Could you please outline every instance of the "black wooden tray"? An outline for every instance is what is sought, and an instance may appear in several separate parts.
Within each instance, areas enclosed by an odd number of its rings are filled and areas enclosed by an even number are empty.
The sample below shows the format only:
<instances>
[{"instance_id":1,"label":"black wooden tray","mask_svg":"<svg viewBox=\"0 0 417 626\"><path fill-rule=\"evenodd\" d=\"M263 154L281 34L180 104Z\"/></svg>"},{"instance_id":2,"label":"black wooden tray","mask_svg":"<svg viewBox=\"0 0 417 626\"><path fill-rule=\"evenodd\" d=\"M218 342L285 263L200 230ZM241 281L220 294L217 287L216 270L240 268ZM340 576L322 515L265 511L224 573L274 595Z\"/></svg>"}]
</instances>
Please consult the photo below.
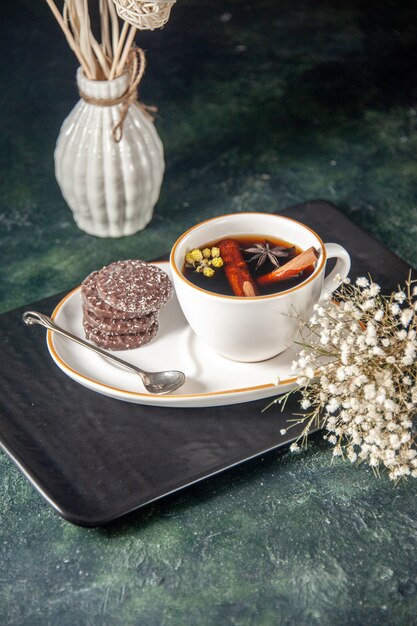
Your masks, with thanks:
<instances>
[{"instance_id":1,"label":"black wooden tray","mask_svg":"<svg viewBox=\"0 0 417 626\"><path fill-rule=\"evenodd\" d=\"M49 503L67 520L85 526L102 525L146 504L259 455L287 444L298 433L282 436L280 430L290 415L275 408L262 412L269 400L221 407L187 409L144 406L122 402L102 396L75 383L55 366L48 353L43 328L26 328L21 319L21 313L29 308L50 314L63 293L0 316L0 340L3 351L0 368L0 445ZM347 219L335 206L323 201L314 201L282 212L309 225L321 235L323 239L343 244L352 256L351 276L370 275L388 292L407 278L408 265Z\"/></svg>"}]
</instances>

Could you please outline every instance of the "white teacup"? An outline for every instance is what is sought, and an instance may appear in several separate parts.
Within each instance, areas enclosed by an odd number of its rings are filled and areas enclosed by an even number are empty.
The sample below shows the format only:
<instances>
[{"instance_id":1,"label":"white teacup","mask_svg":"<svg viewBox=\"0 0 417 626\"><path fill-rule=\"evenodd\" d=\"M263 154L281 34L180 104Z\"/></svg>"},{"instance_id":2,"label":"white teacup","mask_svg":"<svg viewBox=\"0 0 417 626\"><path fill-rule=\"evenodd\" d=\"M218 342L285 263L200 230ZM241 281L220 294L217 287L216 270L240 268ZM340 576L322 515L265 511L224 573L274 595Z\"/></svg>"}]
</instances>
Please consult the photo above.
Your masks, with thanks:
<instances>
[{"instance_id":1,"label":"white teacup","mask_svg":"<svg viewBox=\"0 0 417 626\"><path fill-rule=\"evenodd\" d=\"M207 344L222 356L238 361L253 362L269 359L282 352L292 345L301 319L307 321L311 317L314 304L318 302L324 292L331 292L338 287L335 276L346 277L350 268L350 256L343 247L334 243L324 243L312 229L292 219L279 215L260 213L237 213L217 217L198 224L187 231L177 240L171 251L170 262L175 290L182 310L193 331ZM195 248L200 248L224 238L232 238L239 235L259 235L261 239L269 237L286 241L304 250L314 246L320 253L314 272L298 285L276 294L252 297L225 296L207 291L191 283L182 273L186 253ZM325 269L327 258L337 258L335 269L325 278Z\"/></svg>"}]
</instances>

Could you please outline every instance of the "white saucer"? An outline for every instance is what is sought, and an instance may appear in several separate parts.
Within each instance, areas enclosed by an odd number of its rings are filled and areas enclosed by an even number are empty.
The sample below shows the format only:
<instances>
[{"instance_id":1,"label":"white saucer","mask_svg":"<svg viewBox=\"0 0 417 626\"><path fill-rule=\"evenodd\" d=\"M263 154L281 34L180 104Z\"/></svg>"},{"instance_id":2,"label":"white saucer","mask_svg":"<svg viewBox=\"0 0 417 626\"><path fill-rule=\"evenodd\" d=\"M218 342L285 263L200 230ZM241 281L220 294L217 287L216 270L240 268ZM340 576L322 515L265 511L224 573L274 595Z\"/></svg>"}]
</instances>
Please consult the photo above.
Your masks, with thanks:
<instances>
[{"instance_id":1,"label":"white saucer","mask_svg":"<svg viewBox=\"0 0 417 626\"><path fill-rule=\"evenodd\" d=\"M234 404L281 395L295 386L295 378L290 368L297 352L292 348L272 359L257 363L238 363L221 357L199 339L190 328L182 313L175 295L160 313L160 329L156 338L150 343L138 349L115 353L121 358L146 370L178 369L186 374L186 383L174 393L166 396L156 396L145 391L138 376L108 361L104 358L50 331L47 334L47 343L50 354L60 369L77 382L97 392L119 400L155 406L200 407ZM52 315L57 324L76 335L83 337L82 314L80 286L65 297L57 306ZM157 263L160 267L170 274L169 263Z\"/></svg>"}]
</instances>

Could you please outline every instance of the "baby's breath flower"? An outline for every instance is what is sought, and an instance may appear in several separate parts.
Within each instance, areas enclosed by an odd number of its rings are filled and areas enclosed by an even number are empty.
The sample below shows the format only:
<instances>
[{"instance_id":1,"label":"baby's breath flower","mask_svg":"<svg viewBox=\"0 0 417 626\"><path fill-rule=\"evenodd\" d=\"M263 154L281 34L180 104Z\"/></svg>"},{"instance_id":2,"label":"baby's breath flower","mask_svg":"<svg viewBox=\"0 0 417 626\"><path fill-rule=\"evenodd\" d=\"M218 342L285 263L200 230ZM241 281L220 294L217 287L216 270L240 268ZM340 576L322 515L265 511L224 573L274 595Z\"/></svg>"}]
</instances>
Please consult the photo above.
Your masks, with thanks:
<instances>
[{"instance_id":1,"label":"baby's breath flower","mask_svg":"<svg viewBox=\"0 0 417 626\"><path fill-rule=\"evenodd\" d=\"M220 257L214 257L212 260L212 266L216 268L219 268L223 266L223 259Z\"/></svg>"},{"instance_id":2,"label":"baby's breath flower","mask_svg":"<svg viewBox=\"0 0 417 626\"><path fill-rule=\"evenodd\" d=\"M370 383L364 386L364 395L365 399L370 400L374 399L376 396L376 392L375 385L374 383Z\"/></svg>"},{"instance_id":3,"label":"baby's breath flower","mask_svg":"<svg viewBox=\"0 0 417 626\"><path fill-rule=\"evenodd\" d=\"M304 369L307 367L311 360L311 355L306 354L305 356L301 356L298 360L293 361L293 364L292 364L294 371L299 370L300 368Z\"/></svg>"},{"instance_id":4,"label":"baby's breath flower","mask_svg":"<svg viewBox=\"0 0 417 626\"><path fill-rule=\"evenodd\" d=\"M369 284L369 282L367 278L365 277L358 277L355 282L358 287L367 287Z\"/></svg>"},{"instance_id":5,"label":"baby's breath flower","mask_svg":"<svg viewBox=\"0 0 417 626\"><path fill-rule=\"evenodd\" d=\"M378 346L373 346L369 353L370 355L379 356L384 356L385 353L384 352L382 348Z\"/></svg>"},{"instance_id":6,"label":"baby's breath flower","mask_svg":"<svg viewBox=\"0 0 417 626\"><path fill-rule=\"evenodd\" d=\"M402 311L400 319L402 324L405 328L407 328L414 316L414 311L409 308Z\"/></svg>"},{"instance_id":7,"label":"baby's breath flower","mask_svg":"<svg viewBox=\"0 0 417 626\"><path fill-rule=\"evenodd\" d=\"M386 467L389 478L396 481L407 476L417 477L417 449L414 443L416 436L413 419L417 413L417 300L417 288L409 279L404 289L399 289L389 297L381 295L379 285L362 276L352 284L342 280L337 305L333 299L320 301L311 320L304 330L309 333L305 345L309 347L301 350L293 365L301 395L300 406L306 413L298 422L305 424L301 438L304 442L312 424L322 424L328 442L334 446L333 456L347 456L350 462L365 461L378 472ZM299 449L297 441L293 449Z\"/></svg>"},{"instance_id":8,"label":"baby's breath flower","mask_svg":"<svg viewBox=\"0 0 417 626\"><path fill-rule=\"evenodd\" d=\"M330 413L334 413L340 408L340 404L337 400L336 398L332 397L326 407L327 411Z\"/></svg>"},{"instance_id":9,"label":"baby's breath flower","mask_svg":"<svg viewBox=\"0 0 417 626\"><path fill-rule=\"evenodd\" d=\"M211 252L209 248L205 248L202 250L202 254L205 259L209 259L211 255Z\"/></svg>"},{"instance_id":10,"label":"baby's breath flower","mask_svg":"<svg viewBox=\"0 0 417 626\"><path fill-rule=\"evenodd\" d=\"M392 434L394 435L390 435L389 440L392 449L397 450L400 446L400 440L397 434Z\"/></svg>"},{"instance_id":11,"label":"baby's breath flower","mask_svg":"<svg viewBox=\"0 0 417 626\"><path fill-rule=\"evenodd\" d=\"M344 367L340 367L336 370L335 375L336 373L336 379L341 382L345 380L346 380L346 375Z\"/></svg>"},{"instance_id":12,"label":"baby's breath flower","mask_svg":"<svg viewBox=\"0 0 417 626\"><path fill-rule=\"evenodd\" d=\"M375 308L375 300L371 298L369 299L367 299L362 305L362 310L367 311L371 310Z\"/></svg>"},{"instance_id":13,"label":"baby's breath flower","mask_svg":"<svg viewBox=\"0 0 417 626\"><path fill-rule=\"evenodd\" d=\"M402 304L406 299L406 295L404 291L401 291L394 294L394 300L400 304Z\"/></svg>"},{"instance_id":14,"label":"baby's breath flower","mask_svg":"<svg viewBox=\"0 0 417 626\"><path fill-rule=\"evenodd\" d=\"M296 381L297 385L301 388L305 386L308 382L308 378L307 378L304 376L299 376Z\"/></svg>"},{"instance_id":15,"label":"baby's breath flower","mask_svg":"<svg viewBox=\"0 0 417 626\"><path fill-rule=\"evenodd\" d=\"M381 290L380 286L376 283L371 283L369 289L369 295L373 297L378 295L379 294Z\"/></svg>"},{"instance_id":16,"label":"baby's breath flower","mask_svg":"<svg viewBox=\"0 0 417 626\"><path fill-rule=\"evenodd\" d=\"M396 405L394 401L390 399L387 399L384 404L384 408L388 411L395 411Z\"/></svg>"},{"instance_id":17,"label":"baby's breath flower","mask_svg":"<svg viewBox=\"0 0 417 626\"><path fill-rule=\"evenodd\" d=\"M323 332L320 337L320 342L322 345L326 345L328 344L330 340L329 333L327 332Z\"/></svg>"},{"instance_id":18,"label":"baby's breath flower","mask_svg":"<svg viewBox=\"0 0 417 626\"><path fill-rule=\"evenodd\" d=\"M314 369L310 366L306 368L305 373L306 377L310 379L314 379L315 375L315 373Z\"/></svg>"},{"instance_id":19,"label":"baby's breath flower","mask_svg":"<svg viewBox=\"0 0 417 626\"><path fill-rule=\"evenodd\" d=\"M353 447L349 448L347 455L349 460L351 463L355 463L357 459L357 455L353 448L351 448Z\"/></svg>"},{"instance_id":20,"label":"baby's breath flower","mask_svg":"<svg viewBox=\"0 0 417 626\"><path fill-rule=\"evenodd\" d=\"M378 322L382 321L384 317L384 312L382 309L378 309L375 314L374 316L374 320Z\"/></svg>"}]
</instances>

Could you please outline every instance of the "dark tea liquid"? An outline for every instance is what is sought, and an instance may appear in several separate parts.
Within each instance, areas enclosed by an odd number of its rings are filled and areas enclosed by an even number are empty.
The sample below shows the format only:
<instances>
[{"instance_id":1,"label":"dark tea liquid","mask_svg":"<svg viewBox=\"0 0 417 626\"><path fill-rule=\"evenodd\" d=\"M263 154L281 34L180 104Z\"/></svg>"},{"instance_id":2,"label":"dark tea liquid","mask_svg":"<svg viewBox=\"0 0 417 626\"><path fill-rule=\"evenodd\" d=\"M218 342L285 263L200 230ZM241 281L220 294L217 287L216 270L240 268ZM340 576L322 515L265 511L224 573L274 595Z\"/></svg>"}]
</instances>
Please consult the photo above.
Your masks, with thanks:
<instances>
[{"instance_id":1,"label":"dark tea liquid","mask_svg":"<svg viewBox=\"0 0 417 626\"><path fill-rule=\"evenodd\" d=\"M231 238L238 242L244 259L251 274L254 279L273 271L278 268L267 258L257 269L258 258L250 260L253 254L244 252L248 248L253 248L258 244L264 245L267 241L271 249L277 246L285 248L289 253L287 257L277 259L281 268L289 261L303 252L303 250L294 244L273 237L261 235L234 235L232 236L226 236L221 239L226 239ZM223 295L234 296L233 292L226 277L223 267L216 269L214 275L210 278L205 276L201 273L196 272L193 267L187 267L185 263L182 269L183 274L190 282L204 290ZM311 265L297 277L275 283L265 286L259 286L259 296L269 295L282 292L292 288L302 283L313 273L315 266ZM202 249L207 248L218 247L219 240L198 246Z\"/></svg>"}]
</instances>

